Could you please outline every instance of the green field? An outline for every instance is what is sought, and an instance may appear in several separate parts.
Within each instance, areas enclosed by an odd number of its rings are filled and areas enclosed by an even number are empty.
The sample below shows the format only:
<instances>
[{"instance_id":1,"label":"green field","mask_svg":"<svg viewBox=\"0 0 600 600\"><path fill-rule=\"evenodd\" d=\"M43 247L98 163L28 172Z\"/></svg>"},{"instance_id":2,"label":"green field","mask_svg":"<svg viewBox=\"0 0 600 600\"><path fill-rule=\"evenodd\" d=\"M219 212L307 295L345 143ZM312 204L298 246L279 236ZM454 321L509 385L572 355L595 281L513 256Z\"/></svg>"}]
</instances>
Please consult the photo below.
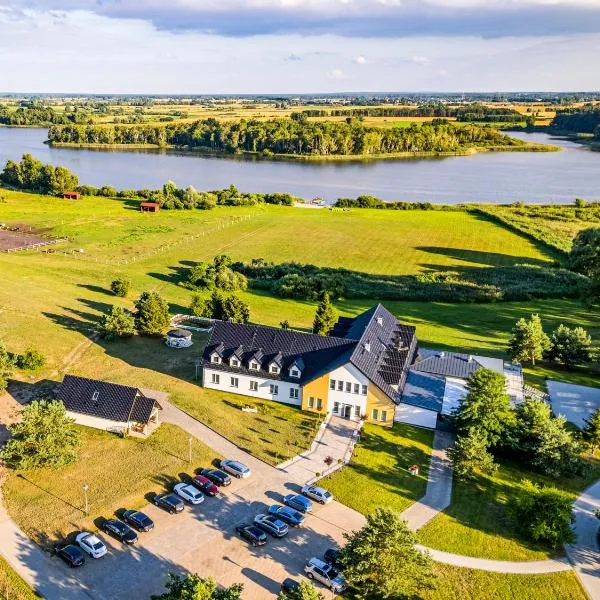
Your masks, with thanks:
<instances>
[{"instance_id":1,"label":"green field","mask_svg":"<svg viewBox=\"0 0 600 600\"><path fill-rule=\"evenodd\" d=\"M424 495L428 476L433 432L397 423L390 429L366 423L362 431L360 441L355 448L350 464L323 480L323 485L342 503L366 515L381 507L400 512ZM414 464L420 465L421 469L418 476L410 475L408 468ZM363 493L356 492L363 489Z\"/></svg>"},{"instance_id":2,"label":"green field","mask_svg":"<svg viewBox=\"0 0 600 600\"><path fill-rule=\"evenodd\" d=\"M94 520L102 516L108 518L119 508L139 508L146 504L148 493L163 493L179 480L182 471L191 474L195 468L210 466L214 459L222 458L197 439L193 441L193 465L188 462L188 434L178 427L164 424L148 438L121 438L113 434L82 427L82 445L77 462L57 470L47 469L19 472L10 471L3 488L4 500L8 510L21 529L38 542L44 544L67 535L74 530L94 527ZM89 484L89 518L84 515L83 483ZM98 456L110 457L110 469L106 461L98 460Z\"/></svg>"}]
</instances>

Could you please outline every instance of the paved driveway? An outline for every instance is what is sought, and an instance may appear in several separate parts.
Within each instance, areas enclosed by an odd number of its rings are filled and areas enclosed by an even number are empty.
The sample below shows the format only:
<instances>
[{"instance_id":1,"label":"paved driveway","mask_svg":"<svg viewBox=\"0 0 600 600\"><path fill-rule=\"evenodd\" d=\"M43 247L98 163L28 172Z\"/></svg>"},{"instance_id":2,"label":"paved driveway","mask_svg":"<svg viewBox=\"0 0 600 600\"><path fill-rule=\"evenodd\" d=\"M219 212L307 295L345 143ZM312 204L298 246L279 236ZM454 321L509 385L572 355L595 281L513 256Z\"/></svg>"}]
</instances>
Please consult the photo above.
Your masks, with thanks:
<instances>
[{"instance_id":1,"label":"paved driveway","mask_svg":"<svg viewBox=\"0 0 600 600\"><path fill-rule=\"evenodd\" d=\"M581 428L585 425L584 421L597 409L600 408L600 388L596 388L553 381L547 381L547 386L552 406L553 412L557 415L564 415L566 419Z\"/></svg>"}]
</instances>

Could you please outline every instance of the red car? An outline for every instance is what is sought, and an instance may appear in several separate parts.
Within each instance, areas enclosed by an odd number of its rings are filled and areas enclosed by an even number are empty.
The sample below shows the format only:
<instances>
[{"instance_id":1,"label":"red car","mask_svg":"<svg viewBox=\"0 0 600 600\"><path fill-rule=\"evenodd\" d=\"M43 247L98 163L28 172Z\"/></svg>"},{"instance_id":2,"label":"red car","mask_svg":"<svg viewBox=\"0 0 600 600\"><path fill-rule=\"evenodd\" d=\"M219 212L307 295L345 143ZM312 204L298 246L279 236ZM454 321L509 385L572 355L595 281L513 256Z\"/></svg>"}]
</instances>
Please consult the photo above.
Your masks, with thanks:
<instances>
[{"instance_id":1,"label":"red car","mask_svg":"<svg viewBox=\"0 0 600 600\"><path fill-rule=\"evenodd\" d=\"M218 487L209 479L207 477L200 475L196 475L192 481L194 486L204 493L209 496L215 496L219 491Z\"/></svg>"}]
</instances>

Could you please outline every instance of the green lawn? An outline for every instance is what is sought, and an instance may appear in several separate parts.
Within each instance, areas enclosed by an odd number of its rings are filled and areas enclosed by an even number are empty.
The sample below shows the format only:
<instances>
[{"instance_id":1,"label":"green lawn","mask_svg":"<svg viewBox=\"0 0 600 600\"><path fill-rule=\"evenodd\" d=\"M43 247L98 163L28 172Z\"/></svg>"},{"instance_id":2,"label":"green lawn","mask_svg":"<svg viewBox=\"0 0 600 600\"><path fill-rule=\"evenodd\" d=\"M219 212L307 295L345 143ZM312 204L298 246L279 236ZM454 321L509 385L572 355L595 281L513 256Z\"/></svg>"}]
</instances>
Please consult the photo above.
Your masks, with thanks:
<instances>
[{"instance_id":1,"label":"green lawn","mask_svg":"<svg viewBox=\"0 0 600 600\"><path fill-rule=\"evenodd\" d=\"M40 597L33 592L33 591L9 565L1 556L0 558L0 598L8 600L33 600Z\"/></svg>"},{"instance_id":2,"label":"green lawn","mask_svg":"<svg viewBox=\"0 0 600 600\"><path fill-rule=\"evenodd\" d=\"M188 463L188 434L178 427L163 424L149 438L121 438L113 434L82 427L82 444L77 462L57 470L47 469L19 472L11 471L3 487L4 499L7 509L20 528L33 539L44 545L75 530L94 527L94 520L101 516L110 517L119 508L139 508L145 504L149 493L163 492L179 479L182 472L191 474L195 468L210 465L215 458L221 458L199 440L193 440L193 464ZM82 487L85 482L89 485L89 518L84 515L84 500Z\"/></svg>"},{"instance_id":3,"label":"green lawn","mask_svg":"<svg viewBox=\"0 0 600 600\"><path fill-rule=\"evenodd\" d=\"M452 505L418 532L422 543L433 548L455 553L484 558L516 561L535 560L547 558L553 554L549 548L532 543L519 535L517 523L507 506L508 501L518 492L524 477L543 484L553 485L571 493L574 499L578 493L600 477L600 466L596 461L592 466L590 474L585 477L562 478L557 481L524 470L522 466L503 462L497 472L492 476L481 475L473 482L454 481Z\"/></svg>"},{"instance_id":4,"label":"green lawn","mask_svg":"<svg viewBox=\"0 0 600 600\"><path fill-rule=\"evenodd\" d=\"M350 464L324 480L325 487L330 490L339 501L364 514L372 513L377 507L385 507L400 512L424 495L427 482L433 432L402 424L396 424L390 429L370 424L366 424L356 447ZM410 475L408 468L414 464L421 466L420 474L416 476Z\"/></svg>"},{"instance_id":5,"label":"green lawn","mask_svg":"<svg viewBox=\"0 0 600 600\"><path fill-rule=\"evenodd\" d=\"M438 576L437 589L421 593L420 600L586 600L587 597L573 571L539 575L526 575L502 574L455 567L446 565L436 564L434 570Z\"/></svg>"}]
</instances>

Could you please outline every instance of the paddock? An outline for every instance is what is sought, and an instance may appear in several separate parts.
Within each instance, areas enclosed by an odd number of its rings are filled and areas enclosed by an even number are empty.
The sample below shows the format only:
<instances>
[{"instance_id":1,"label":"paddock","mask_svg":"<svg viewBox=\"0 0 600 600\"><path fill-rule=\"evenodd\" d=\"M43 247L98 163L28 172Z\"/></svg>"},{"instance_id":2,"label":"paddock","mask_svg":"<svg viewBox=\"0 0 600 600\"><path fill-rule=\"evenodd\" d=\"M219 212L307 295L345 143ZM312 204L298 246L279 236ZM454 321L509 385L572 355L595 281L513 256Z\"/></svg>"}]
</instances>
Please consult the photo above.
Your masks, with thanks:
<instances>
[{"instance_id":1,"label":"paddock","mask_svg":"<svg viewBox=\"0 0 600 600\"><path fill-rule=\"evenodd\" d=\"M0 252L11 252L31 249L56 243L58 240L50 238L46 238L33 234L24 233L17 231L0 230Z\"/></svg>"}]
</instances>

